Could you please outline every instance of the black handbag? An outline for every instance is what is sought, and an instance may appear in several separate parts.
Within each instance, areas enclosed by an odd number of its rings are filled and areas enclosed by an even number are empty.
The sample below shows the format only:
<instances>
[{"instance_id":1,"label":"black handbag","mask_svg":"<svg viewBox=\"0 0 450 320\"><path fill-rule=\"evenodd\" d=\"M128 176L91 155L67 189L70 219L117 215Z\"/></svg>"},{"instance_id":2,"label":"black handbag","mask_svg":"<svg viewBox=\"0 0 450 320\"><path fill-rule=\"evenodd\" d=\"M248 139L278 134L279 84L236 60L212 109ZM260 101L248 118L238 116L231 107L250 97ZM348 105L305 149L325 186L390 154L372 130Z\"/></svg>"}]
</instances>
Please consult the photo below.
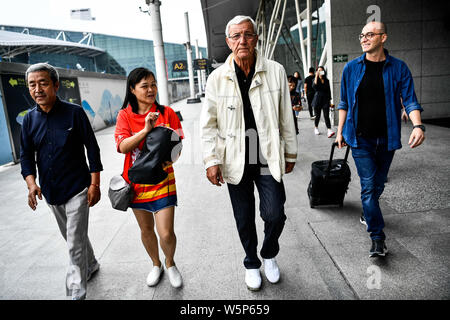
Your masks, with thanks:
<instances>
[{"instance_id":1,"label":"black handbag","mask_svg":"<svg viewBox=\"0 0 450 320\"><path fill-rule=\"evenodd\" d=\"M162 164L167 161L175 162L182 148L181 138L173 128L163 126L159 126L152 129L148 134L142 150L128 172L128 177L131 182L139 184L157 184L167 178L167 172L163 170Z\"/></svg>"},{"instance_id":2,"label":"black handbag","mask_svg":"<svg viewBox=\"0 0 450 320\"><path fill-rule=\"evenodd\" d=\"M122 211L127 211L128 208L133 198L134 194L133 189L121 175L116 175L111 178L108 192L108 196L111 202L112 208Z\"/></svg>"}]
</instances>

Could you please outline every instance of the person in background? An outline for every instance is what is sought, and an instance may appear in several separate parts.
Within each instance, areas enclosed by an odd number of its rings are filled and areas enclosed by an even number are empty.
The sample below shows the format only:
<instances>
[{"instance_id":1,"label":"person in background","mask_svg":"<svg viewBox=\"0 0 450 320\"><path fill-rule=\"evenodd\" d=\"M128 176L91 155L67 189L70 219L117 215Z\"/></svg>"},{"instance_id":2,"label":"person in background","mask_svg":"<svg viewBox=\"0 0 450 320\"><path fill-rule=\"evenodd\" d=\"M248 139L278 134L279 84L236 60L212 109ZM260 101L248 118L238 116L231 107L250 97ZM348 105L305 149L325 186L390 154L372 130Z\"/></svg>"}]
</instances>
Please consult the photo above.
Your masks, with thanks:
<instances>
[{"instance_id":1,"label":"person in background","mask_svg":"<svg viewBox=\"0 0 450 320\"><path fill-rule=\"evenodd\" d=\"M347 63L344 68L342 74L339 110L339 122L336 140L340 148L348 144L351 148L361 185L361 199L363 212L359 220L367 227L372 243L369 253L369 257L384 257L388 251L385 241L384 220L379 203L379 199L383 192L388 173L396 150L401 148L401 134L402 104L413 125L408 144L413 148L421 145L425 138L425 127L421 121L421 114L423 110L417 100L414 88L413 78L409 69L404 62L390 55L383 46L388 38L386 24L374 21L365 25L359 37L363 55Z\"/></svg>"},{"instance_id":2,"label":"person in background","mask_svg":"<svg viewBox=\"0 0 450 320\"><path fill-rule=\"evenodd\" d=\"M315 119L312 103L314 97L315 91L313 87L314 75L315 70L313 67L309 68L309 73L308 77L305 78L304 85L304 94L306 97L308 105L308 110L310 115L310 119L313 120Z\"/></svg>"},{"instance_id":3,"label":"person in background","mask_svg":"<svg viewBox=\"0 0 450 320\"><path fill-rule=\"evenodd\" d=\"M299 72L297 71L295 71L293 75L297 80L297 84L295 90L300 96L302 95L303 91L303 82Z\"/></svg>"},{"instance_id":4,"label":"person in background","mask_svg":"<svg viewBox=\"0 0 450 320\"><path fill-rule=\"evenodd\" d=\"M177 198L174 171L171 163L167 163L162 167L168 174L167 178L157 184L131 184L134 191L134 198L130 206L135 216L141 231L141 240L153 264L152 268L147 277L146 282L148 286L155 286L159 281L164 269L159 256L158 240L154 231L155 225L159 236L161 248L165 255L165 265L171 285L176 288L182 287L182 277L174 261L177 238L174 231L174 217ZM184 138L180 121L176 114L170 107L161 105L156 101L157 93L157 84L153 72L145 68L136 68L129 73L127 80L126 96L122 108L118 113L115 132L115 140L118 152L125 154L123 177L129 184L128 172L144 146L147 134L156 126L166 126L176 130L180 137Z\"/></svg>"},{"instance_id":5,"label":"person in background","mask_svg":"<svg viewBox=\"0 0 450 320\"><path fill-rule=\"evenodd\" d=\"M327 135L330 139L335 133L331 128L330 117L329 117L331 94L330 85L329 81L326 76L325 67L319 66L314 80L312 85L315 91L313 102L312 102L315 114L315 126L314 133L319 136L320 132L318 127L320 120L321 111L323 111L324 118L327 129Z\"/></svg>"},{"instance_id":6,"label":"person in background","mask_svg":"<svg viewBox=\"0 0 450 320\"><path fill-rule=\"evenodd\" d=\"M79 106L59 99L57 93L60 84L57 70L51 65L44 63L39 63L30 66L26 71L25 76L30 95L37 104L24 118L21 133L21 148L20 155L22 174L27 184L28 190L28 204L34 211L38 203L36 197L42 200L42 195L56 219L62 235L67 243L70 261L66 277L66 294L74 300L85 300L87 292L87 281L98 271L100 266L95 257L88 235L89 208L95 205L100 199L100 173L103 169L100 157L100 150L91 125L84 110ZM36 164L38 169L40 188L36 182ZM86 163L85 148L89 164Z\"/></svg>"},{"instance_id":7,"label":"person in background","mask_svg":"<svg viewBox=\"0 0 450 320\"><path fill-rule=\"evenodd\" d=\"M299 133L297 120L299 113L302 109L301 100L299 93L296 91L297 85L297 78L294 76L288 76L288 82L290 93L291 102L293 111L294 123L297 136Z\"/></svg>"}]
</instances>

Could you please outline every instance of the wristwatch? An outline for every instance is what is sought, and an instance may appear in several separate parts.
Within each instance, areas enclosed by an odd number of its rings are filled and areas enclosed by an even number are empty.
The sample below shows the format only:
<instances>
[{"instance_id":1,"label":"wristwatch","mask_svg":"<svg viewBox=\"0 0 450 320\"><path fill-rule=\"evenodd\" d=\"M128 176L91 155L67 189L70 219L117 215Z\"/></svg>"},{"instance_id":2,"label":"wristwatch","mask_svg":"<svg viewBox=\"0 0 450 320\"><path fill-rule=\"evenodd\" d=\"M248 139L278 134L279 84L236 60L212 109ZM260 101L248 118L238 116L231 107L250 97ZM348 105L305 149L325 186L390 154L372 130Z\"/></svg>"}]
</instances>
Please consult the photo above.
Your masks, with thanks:
<instances>
[{"instance_id":1,"label":"wristwatch","mask_svg":"<svg viewBox=\"0 0 450 320\"><path fill-rule=\"evenodd\" d=\"M425 126L421 124L419 125L415 125L414 124L413 129L416 128L420 128L424 133L426 131Z\"/></svg>"}]
</instances>

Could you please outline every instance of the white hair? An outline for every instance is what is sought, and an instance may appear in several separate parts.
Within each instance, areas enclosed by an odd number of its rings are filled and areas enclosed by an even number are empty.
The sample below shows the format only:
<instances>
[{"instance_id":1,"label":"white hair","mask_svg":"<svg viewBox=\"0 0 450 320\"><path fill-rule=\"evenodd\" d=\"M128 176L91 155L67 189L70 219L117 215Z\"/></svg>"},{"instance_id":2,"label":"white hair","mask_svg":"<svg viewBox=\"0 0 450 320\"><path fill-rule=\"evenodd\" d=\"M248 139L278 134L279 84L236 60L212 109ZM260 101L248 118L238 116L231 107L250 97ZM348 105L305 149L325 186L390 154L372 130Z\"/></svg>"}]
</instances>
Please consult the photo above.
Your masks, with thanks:
<instances>
[{"instance_id":1,"label":"white hair","mask_svg":"<svg viewBox=\"0 0 450 320\"><path fill-rule=\"evenodd\" d=\"M232 25L236 25L241 23L245 21L250 21L252 24L254 33L257 33L257 27L255 21L249 16L237 15L239 16L236 16L227 23L225 31L226 36L229 37L229 27Z\"/></svg>"}]
</instances>

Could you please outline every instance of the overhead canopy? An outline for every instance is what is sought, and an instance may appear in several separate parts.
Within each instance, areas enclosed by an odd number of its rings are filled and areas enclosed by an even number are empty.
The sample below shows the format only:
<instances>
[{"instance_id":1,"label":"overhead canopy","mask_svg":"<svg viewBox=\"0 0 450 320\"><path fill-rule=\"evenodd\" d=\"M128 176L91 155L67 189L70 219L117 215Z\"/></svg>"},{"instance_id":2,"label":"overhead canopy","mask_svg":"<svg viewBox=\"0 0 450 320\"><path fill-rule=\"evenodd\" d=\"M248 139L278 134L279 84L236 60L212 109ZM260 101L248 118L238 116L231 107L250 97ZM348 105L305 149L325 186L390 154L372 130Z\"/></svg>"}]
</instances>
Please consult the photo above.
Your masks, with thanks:
<instances>
[{"instance_id":1,"label":"overhead canopy","mask_svg":"<svg viewBox=\"0 0 450 320\"><path fill-rule=\"evenodd\" d=\"M264 2L267 8L273 8L275 0L248 0L244 1L240 0L201 0L202 7L208 44L208 57L212 60L219 62L224 62L231 51L228 47L225 41L225 31L226 25L235 15L246 15L251 17L255 20L259 6ZM288 29L297 24L296 10L294 1L287 1L284 19L284 24ZM300 11L303 11L306 7L306 0L298 0ZM271 18L270 14L266 14L266 23L268 24Z\"/></svg>"},{"instance_id":2,"label":"overhead canopy","mask_svg":"<svg viewBox=\"0 0 450 320\"><path fill-rule=\"evenodd\" d=\"M93 57L106 53L103 49L96 47L78 43L60 40L21 33L0 30L0 56L4 59L13 58L18 55L25 53L60 53L77 55L80 56Z\"/></svg>"},{"instance_id":3,"label":"overhead canopy","mask_svg":"<svg viewBox=\"0 0 450 320\"><path fill-rule=\"evenodd\" d=\"M258 10L260 0L248 0L244 1L240 0L201 0L202 7L208 44L208 56L211 60L215 60L218 62L224 62L231 51L229 49L225 41L225 29L227 22L237 15L246 15L255 18Z\"/></svg>"}]
</instances>

